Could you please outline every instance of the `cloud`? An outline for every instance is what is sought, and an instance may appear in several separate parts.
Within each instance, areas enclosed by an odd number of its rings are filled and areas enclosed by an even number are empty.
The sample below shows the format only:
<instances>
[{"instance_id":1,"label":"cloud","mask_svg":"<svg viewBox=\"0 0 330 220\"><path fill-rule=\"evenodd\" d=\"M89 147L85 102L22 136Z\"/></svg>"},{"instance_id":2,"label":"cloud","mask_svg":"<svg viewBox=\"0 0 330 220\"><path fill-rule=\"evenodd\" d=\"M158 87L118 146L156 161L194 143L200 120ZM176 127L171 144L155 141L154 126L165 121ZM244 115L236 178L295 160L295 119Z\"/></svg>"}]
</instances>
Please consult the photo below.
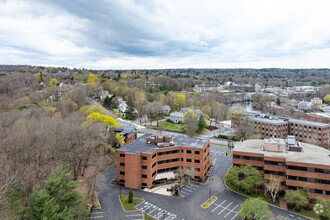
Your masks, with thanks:
<instances>
[{"instance_id":1,"label":"cloud","mask_svg":"<svg viewBox=\"0 0 330 220\"><path fill-rule=\"evenodd\" d=\"M329 67L329 62L324 58L330 56L330 16L327 10L330 6L330 2L325 0L308 1L300 0L285 1L239 0L235 1L215 0L204 1L200 0L193 0L187 1L179 0L128 0L124 1L118 0L95 0L91 1L83 0L70 1L64 0L53 1L49 0L29 1L18 0L0 1L0 63L7 64L34 64L96 68L119 68L123 69L134 68L176 68L201 67L205 68L246 67L288 67L292 68L301 67Z\"/></svg>"}]
</instances>

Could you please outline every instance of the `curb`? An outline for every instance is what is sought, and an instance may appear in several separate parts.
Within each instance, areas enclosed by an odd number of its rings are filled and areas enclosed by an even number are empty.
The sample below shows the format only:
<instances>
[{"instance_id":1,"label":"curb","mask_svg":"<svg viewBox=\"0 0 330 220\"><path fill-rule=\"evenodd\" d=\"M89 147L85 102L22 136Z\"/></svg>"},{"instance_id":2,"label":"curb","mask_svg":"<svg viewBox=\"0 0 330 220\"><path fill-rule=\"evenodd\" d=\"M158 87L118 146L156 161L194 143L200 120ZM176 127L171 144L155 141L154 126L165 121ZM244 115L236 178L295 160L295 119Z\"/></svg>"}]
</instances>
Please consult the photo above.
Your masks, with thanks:
<instances>
[{"instance_id":1,"label":"curb","mask_svg":"<svg viewBox=\"0 0 330 220\"><path fill-rule=\"evenodd\" d=\"M209 200L209 199L204 202L201 206L201 208L206 209L208 208L219 199L218 198L217 196L212 196L217 198L207 207L206 208L202 207L203 204ZM212 198L212 197L211 196L211 198Z\"/></svg>"},{"instance_id":2,"label":"curb","mask_svg":"<svg viewBox=\"0 0 330 220\"><path fill-rule=\"evenodd\" d=\"M139 209L133 210L127 210L129 211L124 210L122 203L120 199L120 195L119 194L118 198L120 202L121 206L123 210L123 211L128 213L130 212L141 211ZM140 199L144 200L140 203L139 204L143 203L144 201L145 203L145 200L141 198L137 198ZM135 205L134 207L136 208Z\"/></svg>"},{"instance_id":3,"label":"curb","mask_svg":"<svg viewBox=\"0 0 330 220\"><path fill-rule=\"evenodd\" d=\"M306 216L293 212L286 210L283 209L279 207L272 204L266 202L262 200L259 201L263 201L261 202L265 203L273 207L289 212L289 213L297 215L308 219L312 220L314 220ZM227 186L226 181L224 181L224 184L227 189L235 193L243 196L247 198L254 198L249 196L248 196L241 193L235 191L231 189ZM228 170L227 173L229 170L232 166L233 165L231 165Z\"/></svg>"}]
</instances>

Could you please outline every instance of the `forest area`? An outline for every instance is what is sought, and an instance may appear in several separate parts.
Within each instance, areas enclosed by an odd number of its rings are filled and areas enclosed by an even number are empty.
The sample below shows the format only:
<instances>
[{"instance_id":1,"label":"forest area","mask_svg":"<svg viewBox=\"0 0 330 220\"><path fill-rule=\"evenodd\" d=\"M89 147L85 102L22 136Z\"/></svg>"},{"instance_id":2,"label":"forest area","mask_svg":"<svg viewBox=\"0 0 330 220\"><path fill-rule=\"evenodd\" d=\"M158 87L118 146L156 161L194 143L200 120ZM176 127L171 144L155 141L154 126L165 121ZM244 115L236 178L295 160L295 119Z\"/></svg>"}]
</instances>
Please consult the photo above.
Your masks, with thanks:
<instances>
[{"instance_id":1,"label":"forest area","mask_svg":"<svg viewBox=\"0 0 330 220\"><path fill-rule=\"evenodd\" d=\"M85 219L94 199L94 179L97 174L111 165L115 160L113 151L115 147L122 144L122 139L115 134L114 129L119 126L117 115L107 115L100 106L89 104L89 99L99 99L101 91L107 91L114 96L108 106L113 109L119 108L119 97L135 108L139 118L146 114L150 119L157 120L163 116L161 110L164 105L168 105L173 111L177 111L184 107L192 107L202 110L206 119L213 118L220 120L232 119L233 111L228 108L232 97L225 94L215 93L205 94L191 91L196 84L205 84L216 85L230 80L239 83L258 83L272 85L308 85L312 83L323 86L323 80L328 79L330 71L326 69L310 70L292 70L270 69L259 70L247 69L222 69L144 70L101 70L71 69L64 67L11 66L0 66L0 219L43 219L49 216L59 216L54 219L60 219L65 217L77 219ZM51 188L59 190L68 189L67 194L74 202L63 203L64 199L59 202L62 206L55 208L50 204L58 204L55 199L61 199ZM265 103L265 97L255 97L255 102ZM187 124L196 130L197 119L193 124ZM60 179L63 184L57 184ZM187 93L178 93L183 91Z\"/></svg>"}]
</instances>

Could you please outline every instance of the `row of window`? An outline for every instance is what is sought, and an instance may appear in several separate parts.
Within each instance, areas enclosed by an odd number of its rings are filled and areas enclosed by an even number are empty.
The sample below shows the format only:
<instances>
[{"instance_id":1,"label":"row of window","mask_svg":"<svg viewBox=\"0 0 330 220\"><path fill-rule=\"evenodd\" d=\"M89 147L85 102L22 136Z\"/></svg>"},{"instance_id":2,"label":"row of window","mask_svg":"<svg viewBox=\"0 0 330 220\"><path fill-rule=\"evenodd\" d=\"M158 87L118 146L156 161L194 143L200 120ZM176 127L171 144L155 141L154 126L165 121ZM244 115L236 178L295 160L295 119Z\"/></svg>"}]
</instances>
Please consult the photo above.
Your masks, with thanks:
<instances>
[{"instance_id":1,"label":"row of window","mask_svg":"<svg viewBox=\"0 0 330 220\"><path fill-rule=\"evenodd\" d=\"M263 161L263 158L261 157L242 156L240 155L233 155L233 158L236 159L252 160L255 161ZM288 169L302 171L307 171L307 167L303 167L299 166L288 165L286 168ZM265 159L264 163L268 165L285 166L285 163L281 162L271 161L266 161ZM314 172L321 173L330 174L330 170L326 169L323 169L315 168L315 170ZM314 171L311 171L309 172L313 172ZM311 169L313 169L312 167Z\"/></svg>"},{"instance_id":2,"label":"row of window","mask_svg":"<svg viewBox=\"0 0 330 220\"><path fill-rule=\"evenodd\" d=\"M309 188L310 192L318 194L329 195L330 195L330 191L315 189L310 189ZM287 189L292 190L296 190L302 188L300 187L299 187L287 185Z\"/></svg>"}]
</instances>

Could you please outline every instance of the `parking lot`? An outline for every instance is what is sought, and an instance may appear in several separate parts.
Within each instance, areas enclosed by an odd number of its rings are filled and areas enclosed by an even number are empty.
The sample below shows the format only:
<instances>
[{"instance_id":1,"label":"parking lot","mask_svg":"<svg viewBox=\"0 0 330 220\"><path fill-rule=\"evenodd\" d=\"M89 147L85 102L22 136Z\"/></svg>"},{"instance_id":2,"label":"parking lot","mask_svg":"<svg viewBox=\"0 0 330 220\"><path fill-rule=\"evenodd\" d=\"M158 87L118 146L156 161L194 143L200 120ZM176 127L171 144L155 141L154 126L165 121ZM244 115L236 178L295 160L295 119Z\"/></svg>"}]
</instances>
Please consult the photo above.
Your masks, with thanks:
<instances>
[{"instance_id":1,"label":"parking lot","mask_svg":"<svg viewBox=\"0 0 330 220\"><path fill-rule=\"evenodd\" d=\"M158 219L167 220L172 220L177 218L177 215L176 215L153 204L149 202L146 201L136 206L137 209L142 212L145 212L150 215Z\"/></svg>"},{"instance_id":2,"label":"parking lot","mask_svg":"<svg viewBox=\"0 0 330 220\"><path fill-rule=\"evenodd\" d=\"M186 185L182 188L180 189L179 194L185 197L186 197L198 191L198 187L200 186L199 183L195 182L190 182L190 183Z\"/></svg>"},{"instance_id":3,"label":"parking lot","mask_svg":"<svg viewBox=\"0 0 330 220\"><path fill-rule=\"evenodd\" d=\"M235 202L228 201L225 199L219 199L211 205L208 209L210 213L210 217L211 215L214 219L217 216L218 219L228 219L232 220L237 219L241 219L241 218L237 216L239 208L239 204L233 203Z\"/></svg>"}]
</instances>

